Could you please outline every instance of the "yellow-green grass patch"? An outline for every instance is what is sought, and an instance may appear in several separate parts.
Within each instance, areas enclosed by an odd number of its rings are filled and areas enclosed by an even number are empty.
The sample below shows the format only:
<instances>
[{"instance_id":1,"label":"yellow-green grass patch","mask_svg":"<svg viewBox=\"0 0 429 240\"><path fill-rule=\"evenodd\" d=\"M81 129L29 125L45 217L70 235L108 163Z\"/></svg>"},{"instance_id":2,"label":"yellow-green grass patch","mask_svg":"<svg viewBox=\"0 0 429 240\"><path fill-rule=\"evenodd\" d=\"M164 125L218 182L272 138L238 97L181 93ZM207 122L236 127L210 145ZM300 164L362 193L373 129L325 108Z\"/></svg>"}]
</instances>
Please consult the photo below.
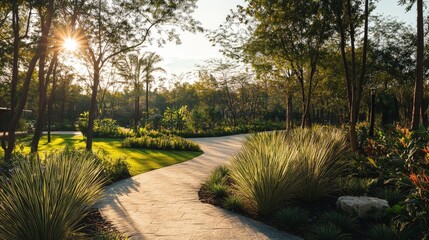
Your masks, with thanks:
<instances>
[{"instance_id":1,"label":"yellow-green grass patch","mask_svg":"<svg viewBox=\"0 0 429 240\"><path fill-rule=\"evenodd\" d=\"M95 138L93 141L93 151L100 154L103 154L112 159L122 158L130 165L130 174L133 176L152 170L179 163L192 159L202 154L201 152L156 150L131 148L120 148L122 139L101 138ZM47 144L47 136L42 137L39 143L39 152L42 153L47 151L60 150L68 146L77 149L81 149L85 148L85 140L83 136L77 135L52 135L51 142ZM29 145L28 138L24 138L17 144L24 146L23 149L24 153L29 153L30 149ZM0 150L2 154L4 153Z\"/></svg>"}]
</instances>

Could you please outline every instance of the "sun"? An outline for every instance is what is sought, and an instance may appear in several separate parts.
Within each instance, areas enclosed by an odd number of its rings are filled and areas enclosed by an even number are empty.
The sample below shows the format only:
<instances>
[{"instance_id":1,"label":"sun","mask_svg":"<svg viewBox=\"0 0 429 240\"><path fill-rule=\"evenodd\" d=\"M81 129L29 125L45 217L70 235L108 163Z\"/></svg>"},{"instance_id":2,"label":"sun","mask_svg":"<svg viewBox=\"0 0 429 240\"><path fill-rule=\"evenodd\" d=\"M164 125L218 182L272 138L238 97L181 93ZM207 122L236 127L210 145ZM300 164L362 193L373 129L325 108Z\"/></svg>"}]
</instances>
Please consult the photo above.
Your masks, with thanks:
<instances>
[{"instance_id":1,"label":"sun","mask_svg":"<svg viewBox=\"0 0 429 240\"><path fill-rule=\"evenodd\" d=\"M79 44L75 39L71 38L66 38L64 41L63 46L65 50L72 52L77 50L79 46Z\"/></svg>"}]
</instances>

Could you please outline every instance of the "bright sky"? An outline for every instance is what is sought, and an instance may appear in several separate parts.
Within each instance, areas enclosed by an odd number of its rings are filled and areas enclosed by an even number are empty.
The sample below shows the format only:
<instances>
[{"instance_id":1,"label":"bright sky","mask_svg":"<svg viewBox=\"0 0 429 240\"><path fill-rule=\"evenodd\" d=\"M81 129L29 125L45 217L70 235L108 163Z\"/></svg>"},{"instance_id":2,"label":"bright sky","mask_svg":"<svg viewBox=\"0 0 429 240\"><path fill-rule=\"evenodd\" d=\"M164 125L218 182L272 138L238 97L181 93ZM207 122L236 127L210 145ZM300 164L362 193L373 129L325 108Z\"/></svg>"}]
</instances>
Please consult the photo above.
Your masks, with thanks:
<instances>
[{"instance_id":1,"label":"bright sky","mask_svg":"<svg viewBox=\"0 0 429 240\"><path fill-rule=\"evenodd\" d=\"M203 64L205 60L212 58L221 58L222 56L217 47L213 47L209 40L205 37L205 33L192 34L190 33L181 34L182 45L177 45L173 43L169 43L162 48L154 48L149 50L156 52L163 57L164 61L159 65L164 68L168 74L178 74L192 71L196 69L196 65ZM235 8L235 6L244 4L244 0L198 0L198 8L194 14L194 17L201 22L203 27L207 29L215 29L224 22L226 17L232 8ZM406 14L404 6L397 6L397 0L381 0L378 4L375 12L385 16L389 15L393 17L406 22L414 26L415 24L415 13L414 9Z\"/></svg>"}]
</instances>

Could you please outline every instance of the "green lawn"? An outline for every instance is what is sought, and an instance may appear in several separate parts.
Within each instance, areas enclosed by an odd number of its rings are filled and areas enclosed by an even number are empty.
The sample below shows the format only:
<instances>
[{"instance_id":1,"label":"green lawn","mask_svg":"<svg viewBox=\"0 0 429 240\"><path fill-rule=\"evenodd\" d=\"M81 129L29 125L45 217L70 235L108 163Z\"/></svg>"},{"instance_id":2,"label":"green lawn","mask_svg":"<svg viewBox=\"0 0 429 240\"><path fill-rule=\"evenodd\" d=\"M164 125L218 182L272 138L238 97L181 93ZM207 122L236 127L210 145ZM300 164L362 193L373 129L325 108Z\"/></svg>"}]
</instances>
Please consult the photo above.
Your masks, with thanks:
<instances>
[{"instance_id":1,"label":"green lawn","mask_svg":"<svg viewBox=\"0 0 429 240\"><path fill-rule=\"evenodd\" d=\"M201 152L179 151L153 150L130 148L120 148L122 139L96 138L93 142L93 151L97 153L105 154L109 157L114 159L122 157L124 159L130 164L130 172L132 176L156 169L182 162L186 161L202 154ZM83 136L69 135L52 135L52 139L51 143L47 143L47 137L43 136L40 141L39 146L39 152L61 149L68 145L78 149L85 147L85 141ZM23 152L29 152L30 148L26 146Z\"/></svg>"}]
</instances>

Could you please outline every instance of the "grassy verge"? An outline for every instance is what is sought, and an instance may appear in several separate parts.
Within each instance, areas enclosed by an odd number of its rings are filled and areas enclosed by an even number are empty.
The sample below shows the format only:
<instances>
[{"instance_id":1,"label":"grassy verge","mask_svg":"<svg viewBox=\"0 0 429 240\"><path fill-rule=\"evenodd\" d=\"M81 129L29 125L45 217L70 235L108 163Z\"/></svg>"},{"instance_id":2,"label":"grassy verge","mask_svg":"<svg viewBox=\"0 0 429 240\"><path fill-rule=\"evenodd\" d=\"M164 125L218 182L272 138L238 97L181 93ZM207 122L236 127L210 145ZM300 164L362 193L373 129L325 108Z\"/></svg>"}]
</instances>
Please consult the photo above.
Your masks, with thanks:
<instances>
[{"instance_id":1,"label":"grassy verge","mask_svg":"<svg viewBox=\"0 0 429 240\"><path fill-rule=\"evenodd\" d=\"M202 154L201 152L180 151L153 150L130 148L121 148L122 139L102 138L96 138L93 142L93 148L94 152L98 152L107 156L112 159L123 158L130 166L130 173L132 176L167 166L183 162L189 160ZM39 152L61 149L68 146L79 149L85 147L85 141L82 136L70 135L52 135L52 141L47 144L47 137L43 136L40 141L39 146ZM25 139L20 144L26 147L22 148L26 154L31 150L30 149Z\"/></svg>"}]
</instances>

